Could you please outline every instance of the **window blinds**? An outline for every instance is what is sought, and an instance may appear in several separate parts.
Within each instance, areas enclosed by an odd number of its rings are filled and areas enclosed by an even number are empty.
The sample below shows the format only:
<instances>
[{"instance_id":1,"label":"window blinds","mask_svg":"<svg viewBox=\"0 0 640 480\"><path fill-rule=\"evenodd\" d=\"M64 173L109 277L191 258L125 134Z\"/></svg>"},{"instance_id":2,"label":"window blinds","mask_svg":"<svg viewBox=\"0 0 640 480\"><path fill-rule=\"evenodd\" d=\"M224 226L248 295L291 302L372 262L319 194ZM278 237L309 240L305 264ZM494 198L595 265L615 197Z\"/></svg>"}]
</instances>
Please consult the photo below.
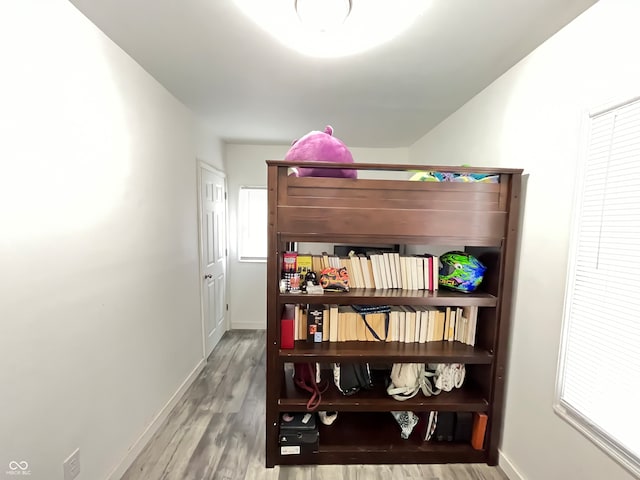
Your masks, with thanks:
<instances>
[{"instance_id":1,"label":"window blinds","mask_svg":"<svg viewBox=\"0 0 640 480\"><path fill-rule=\"evenodd\" d=\"M591 128L581 191L578 198L570 274L568 280L559 383L559 405L599 440L615 450L615 455L638 467L640 454L640 341L640 100L591 116Z\"/></svg>"},{"instance_id":2,"label":"window blinds","mask_svg":"<svg viewBox=\"0 0 640 480\"><path fill-rule=\"evenodd\" d=\"M238 221L239 232L238 245L238 253L240 261L262 261L266 260L267 250L267 228L268 222L267 193L267 189L263 187L240 187L239 196Z\"/></svg>"}]
</instances>

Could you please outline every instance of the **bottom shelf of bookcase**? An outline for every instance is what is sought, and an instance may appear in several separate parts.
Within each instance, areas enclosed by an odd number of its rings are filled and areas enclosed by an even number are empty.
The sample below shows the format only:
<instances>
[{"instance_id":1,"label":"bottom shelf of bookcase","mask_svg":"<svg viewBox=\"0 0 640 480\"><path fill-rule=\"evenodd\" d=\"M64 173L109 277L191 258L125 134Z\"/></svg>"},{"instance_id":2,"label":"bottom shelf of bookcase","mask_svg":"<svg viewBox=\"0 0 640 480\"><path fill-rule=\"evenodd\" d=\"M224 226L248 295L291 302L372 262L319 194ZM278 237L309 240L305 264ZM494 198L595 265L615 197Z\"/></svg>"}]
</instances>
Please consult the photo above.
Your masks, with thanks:
<instances>
[{"instance_id":1,"label":"bottom shelf of bookcase","mask_svg":"<svg viewBox=\"0 0 640 480\"><path fill-rule=\"evenodd\" d=\"M338 464L393 464L448 463L487 463L487 454L486 450L474 450L470 444L449 442L422 441L417 428L407 440L400 437L400 429L390 412L339 412L337 420L332 426L319 425L319 451L313 454L285 455L277 454L275 464L285 465Z\"/></svg>"}]
</instances>

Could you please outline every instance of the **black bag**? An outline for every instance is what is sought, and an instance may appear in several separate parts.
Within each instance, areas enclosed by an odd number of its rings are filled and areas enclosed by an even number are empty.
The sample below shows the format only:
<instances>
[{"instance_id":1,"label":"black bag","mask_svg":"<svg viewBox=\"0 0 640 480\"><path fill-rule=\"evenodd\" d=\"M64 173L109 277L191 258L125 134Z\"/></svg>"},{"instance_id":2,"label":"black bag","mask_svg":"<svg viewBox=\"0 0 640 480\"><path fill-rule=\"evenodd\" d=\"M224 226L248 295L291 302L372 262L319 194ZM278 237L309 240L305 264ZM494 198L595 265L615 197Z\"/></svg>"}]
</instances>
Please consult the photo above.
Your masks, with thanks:
<instances>
[{"instance_id":1,"label":"black bag","mask_svg":"<svg viewBox=\"0 0 640 480\"><path fill-rule=\"evenodd\" d=\"M363 389L370 389L373 385L371 378L369 363L334 363L334 382L339 391L345 395L352 395Z\"/></svg>"}]
</instances>

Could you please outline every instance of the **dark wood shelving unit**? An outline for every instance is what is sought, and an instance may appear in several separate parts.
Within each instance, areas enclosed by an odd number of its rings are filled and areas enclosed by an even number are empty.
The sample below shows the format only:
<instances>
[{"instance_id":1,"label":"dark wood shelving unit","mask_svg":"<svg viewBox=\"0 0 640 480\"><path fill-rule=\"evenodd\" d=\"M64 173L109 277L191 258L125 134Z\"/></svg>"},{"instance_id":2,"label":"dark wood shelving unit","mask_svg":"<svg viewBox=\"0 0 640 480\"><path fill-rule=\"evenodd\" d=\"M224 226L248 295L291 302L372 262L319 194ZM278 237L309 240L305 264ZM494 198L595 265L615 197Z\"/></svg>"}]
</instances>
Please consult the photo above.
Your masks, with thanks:
<instances>
[{"instance_id":1,"label":"dark wood shelving unit","mask_svg":"<svg viewBox=\"0 0 640 480\"><path fill-rule=\"evenodd\" d=\"M266 465L317 464L480 463L497 464L503 415L505 377L522 169L364 164L342 165L298 162L267 161L269 204L267 279L267 306ZM392 244L463 247L489 267L479 291L469 294L441 290L434 292L385 289L353 289L349 292L318 295L279 293L279 285L282 256L288 242L326 242L351 245L387 245ZM476 346L453 342L404 343L394 342L329 342L317 344L297 341L293 349L280 349L280 316L284 305L299 303L390 305L479 306ZM331 426L320 425L319 451L313 454L281 455L277 439L280 413L306 411L307 394L294 387L290 370L292 362L364 362L387 365L394 363L466 363L467 377L462 388L430 397L420 394L401 403L386 395L385 381L375 381L373 389L345 397L331 384L323 395L320 410L338 410L338 420ZM489 417L483 450L475 450L468 444L422 441L416 433L406 440L401 439L398 425L389 412L394 410L486 412ZM462 173L487 173L499 176L499 183L412 182L407 180L355 179L288 176L290 166L311 166L330 169L351 168L361 171L389 171L398 172L435 171Z\"/></svg>"}]
</instances>

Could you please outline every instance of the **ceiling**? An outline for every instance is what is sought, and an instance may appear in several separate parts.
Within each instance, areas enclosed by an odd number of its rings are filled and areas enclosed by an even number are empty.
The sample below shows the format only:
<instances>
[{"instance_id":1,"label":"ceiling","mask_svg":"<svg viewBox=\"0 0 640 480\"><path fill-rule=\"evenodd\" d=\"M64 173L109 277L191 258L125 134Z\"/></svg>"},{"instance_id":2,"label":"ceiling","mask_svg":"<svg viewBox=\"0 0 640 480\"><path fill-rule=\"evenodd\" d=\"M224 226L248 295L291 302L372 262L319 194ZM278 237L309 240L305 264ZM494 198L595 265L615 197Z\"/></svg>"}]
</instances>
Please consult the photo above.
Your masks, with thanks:
<instances>
[{"instance_id":1,"label":"ceiling","mask_svg":"<svg viewBox=\"0 0 640 480\"><path fill-rule=\"evenodd\" d=\"M357 55L334 59L310 58L284 47L244 16L231 0L69 0L176 97L209 123L223 140L240 143L287 144L311 130L322 130L327 123L332 125L336 136L352 147L406 147L411 145L597 0L430 0L431 5L409 30L385 45Z\"/></svg>"}]
</instances>

